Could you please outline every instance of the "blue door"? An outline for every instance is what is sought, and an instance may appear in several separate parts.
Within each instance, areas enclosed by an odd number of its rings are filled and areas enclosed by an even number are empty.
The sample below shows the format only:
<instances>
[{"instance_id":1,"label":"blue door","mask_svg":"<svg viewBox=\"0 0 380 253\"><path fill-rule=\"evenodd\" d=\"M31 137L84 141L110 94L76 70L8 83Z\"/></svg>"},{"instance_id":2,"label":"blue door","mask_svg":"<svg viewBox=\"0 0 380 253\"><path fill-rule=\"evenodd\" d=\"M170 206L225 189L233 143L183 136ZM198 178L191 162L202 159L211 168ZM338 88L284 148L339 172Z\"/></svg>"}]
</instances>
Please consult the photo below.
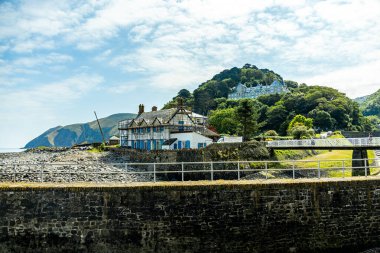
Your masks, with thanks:
<instances>
[{"instance_id":1,"label":"blue door","mask_svg":"<svg viewBox=\"0 0 380 253\"><path fill-rule=\"evenodd\" d=\"M178 141L178 149L182 149L182 141Z\"/></svg>"},{"instance_id":2,"label":"blue door","mask_svg":"<svg viewBox=\"0 0 380 253\"><path fill-rule=\"evenodd\" d=\"M147 150L151 150L151 142L149 139L147 142Z\"/></svg>"},{"instance_id":3,"label":"blue door","mask_svg":"<svg viewBox=\"0 0 380 253\"><path fill-rule=\"evenodd\" d=\"M174 144L174 149L177 149L177 143Z\"/></svg>"},{"instance_id":4,"label":"blue door","mask_svg":"<svg viewBox=\"0 0 380 253\"><path fill-rule=\"evenodd\" d=\"M142 140L140 140L140 149L144 149L144 141Z\"/></svg>"},{"instance_id":5,"label":"blue door","mask_svg":"<svg viewBox=\"0 0 380 253\"><path fill-rule=\"evenodd\" d=\"M191 141L187 140L186 139L185 146L186 149L190 149L190 142Z\"/></svg>"}]
</instances>

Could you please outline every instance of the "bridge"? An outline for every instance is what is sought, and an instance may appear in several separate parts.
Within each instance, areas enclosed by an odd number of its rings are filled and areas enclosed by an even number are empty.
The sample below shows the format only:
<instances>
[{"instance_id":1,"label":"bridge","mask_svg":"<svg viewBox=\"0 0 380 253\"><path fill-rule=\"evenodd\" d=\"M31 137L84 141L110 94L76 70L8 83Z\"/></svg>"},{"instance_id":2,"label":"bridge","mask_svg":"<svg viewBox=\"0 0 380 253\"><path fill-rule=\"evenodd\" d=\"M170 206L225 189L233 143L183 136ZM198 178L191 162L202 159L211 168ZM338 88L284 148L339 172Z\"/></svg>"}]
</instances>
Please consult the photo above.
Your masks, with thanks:
<instances>
[{"instance_id":1,"label":"bridge","mask_svg":"<svg viewBox=\"0 0 380 253\"><path fill-rule=\"evenodd\" d=\"M279 149L304 149L335 150L343 150L366 149L364 150L373 149L380 149L380 137L374 137L370 138L350 138L328 139L315 139L293 140L288 140L270 141L266 144L268 148Z\"/></svg>"},{"instance_id":2,"label":"bridge","mask_svg":"<svg viewBox=\"0 0 380 253\"><path fill-rule=\"evenodd\" d=\"M371 150L380 149L380 137L368 137L366 138L350 138L328 139L315 139L293 140L288 140L270 141L266 144L268 148L277 149L287 149L308 150L312 149L321 150L353 150L352 159L353 167L367 168L368 164L364 161L368 160L367 150ZM351 174L354 176L360 175L364 175L365 170L353 169Z\"/></svg>"}]
</instances>

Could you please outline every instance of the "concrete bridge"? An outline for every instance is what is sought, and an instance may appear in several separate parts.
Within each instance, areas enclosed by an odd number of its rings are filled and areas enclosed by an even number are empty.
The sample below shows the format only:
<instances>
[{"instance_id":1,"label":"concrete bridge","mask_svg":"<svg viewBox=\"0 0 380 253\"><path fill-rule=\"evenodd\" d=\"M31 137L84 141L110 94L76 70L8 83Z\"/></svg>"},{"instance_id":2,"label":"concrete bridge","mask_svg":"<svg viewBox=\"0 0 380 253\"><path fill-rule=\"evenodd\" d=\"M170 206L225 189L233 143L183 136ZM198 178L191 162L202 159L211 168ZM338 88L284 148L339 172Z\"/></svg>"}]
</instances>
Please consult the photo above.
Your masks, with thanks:
<instances>
[{"instance_id":1,"label":"concrete bridge","mask_svg":"<svg viewBox=\"0 0 380 253\"><path fill-rule=\"evenodd\" d=\"M365 159L369 160L368 159L367 150L373 150L380 149L380 137L369 137L365 138L351 138L329 139L315 139L293 140L288 140L270 141L266 144L268 148L277 149L287 149L308 150L312 149L321 150L353 150L352 160L352 166L355 167L367 168L368 164ZM360 175L364 175L365 169L352 169L352 175L355 176Z\"/></svg>"},{"instance_id":2,"label":"concrete bridge","mask_svg":"<svg viewBox=\"0 0 380 253\"><path fill-rule=\"evenodd\" d=\"M329 139L314 139L292 140L288 140L270 141L266 144L268 148L281 149L308 149L331 150L333 149L338 150L371 149L380 149L380 137L368 137L366 138L351 138Z\"/></svg>"}]
</instances>

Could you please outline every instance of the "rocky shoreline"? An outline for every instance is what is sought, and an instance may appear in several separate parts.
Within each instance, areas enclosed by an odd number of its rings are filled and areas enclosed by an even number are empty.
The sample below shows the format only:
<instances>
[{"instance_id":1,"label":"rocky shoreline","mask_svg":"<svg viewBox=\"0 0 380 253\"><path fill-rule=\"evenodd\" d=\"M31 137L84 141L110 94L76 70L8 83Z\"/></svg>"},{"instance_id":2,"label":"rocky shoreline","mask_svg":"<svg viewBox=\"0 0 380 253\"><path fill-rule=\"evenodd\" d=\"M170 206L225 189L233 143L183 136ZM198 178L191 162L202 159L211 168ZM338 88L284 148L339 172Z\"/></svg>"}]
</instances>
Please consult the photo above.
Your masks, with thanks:
<instances>
[{"instance_id":1,"label":"rocky shoreline","mask_svg":"<svg viewBox=\"0 0 380 253\"><path fill-rule=\"evenodd\" d=\"M0 153L0 181L31 182L120 182L122 183L152 181L154 177L150 174L128 174L136 169L130 167L126 169L124 165L130 158L126 155L117 155L110 151L98 152L93 152L63 148L51 148L47 149L31 149L23 152L15 153Z\"/></svg>"}]
</instances>

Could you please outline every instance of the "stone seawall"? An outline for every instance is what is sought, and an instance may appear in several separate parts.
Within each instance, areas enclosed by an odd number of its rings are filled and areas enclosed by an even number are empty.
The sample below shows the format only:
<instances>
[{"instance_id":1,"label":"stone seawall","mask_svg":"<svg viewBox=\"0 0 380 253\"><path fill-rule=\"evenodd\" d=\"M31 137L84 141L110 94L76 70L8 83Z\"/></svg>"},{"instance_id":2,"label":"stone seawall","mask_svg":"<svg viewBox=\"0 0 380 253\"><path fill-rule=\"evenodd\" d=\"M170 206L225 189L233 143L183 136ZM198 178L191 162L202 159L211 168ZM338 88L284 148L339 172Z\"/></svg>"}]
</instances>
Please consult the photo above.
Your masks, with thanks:
<instances>
[{"instance_id":1,"label":"stone seawall","mask_svg":"<svg viewBox=\"0 0 380 253\"><path fill-rule=\"evenodd\" d=\"M306 180L266 182L231 182L227 181L208 183L202 182L164 183L132 185L70 185L0 185L0 252L188 252L356 252L380 246L380 180L358 178L354 180Z\"/></svg>"}]
</instances>

